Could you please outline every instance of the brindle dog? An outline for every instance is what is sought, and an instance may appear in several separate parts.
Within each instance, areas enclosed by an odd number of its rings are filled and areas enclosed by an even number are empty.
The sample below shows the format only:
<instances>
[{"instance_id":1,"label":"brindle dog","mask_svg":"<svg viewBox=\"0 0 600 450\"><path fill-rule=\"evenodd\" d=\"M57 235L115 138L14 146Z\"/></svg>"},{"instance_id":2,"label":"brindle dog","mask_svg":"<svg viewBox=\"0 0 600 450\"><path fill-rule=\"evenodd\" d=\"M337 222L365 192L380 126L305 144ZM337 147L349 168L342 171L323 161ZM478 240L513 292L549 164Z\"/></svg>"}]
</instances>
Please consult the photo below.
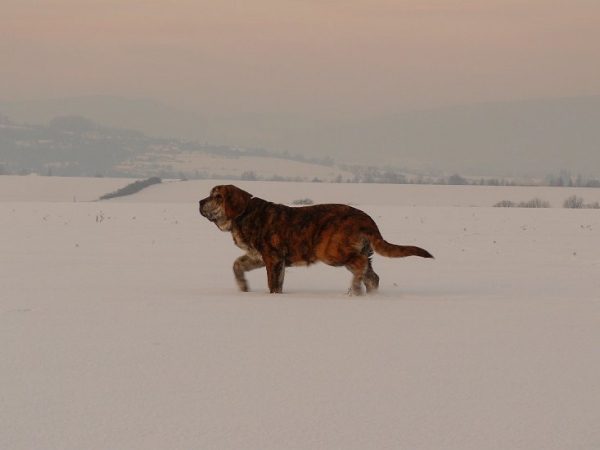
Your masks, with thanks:
<instances>
[{"instance_id":1,"label":"brindle dog","mask_svg":"<svg viewBox=\"0 0 600 450\"><path fill-rule=\"evenodd\" d=\"M281 293L286 266L307 265L320 261L332 266L345 266L353 275L351 293L358 296L362 293L361 282L365 285L367 293L375 292L379 285L379 277L373 270L371 260L373 250L382 256L395 257L419 256L425 258L434 258L429 252L419 247L395 245L384 240L376 224L371 217L362 211L347 205L337 204L326 204L297 207L291 207L266 201L232 185L222 185L213 187L209 197L199 201L199 213L218 226L219 230L231 232L235 243L246 252L234 262L233 269L238 286L244 292L248 291L248 284L244 274L248 271L266 266L270 293Z\"/></svg>"}]
</instances>

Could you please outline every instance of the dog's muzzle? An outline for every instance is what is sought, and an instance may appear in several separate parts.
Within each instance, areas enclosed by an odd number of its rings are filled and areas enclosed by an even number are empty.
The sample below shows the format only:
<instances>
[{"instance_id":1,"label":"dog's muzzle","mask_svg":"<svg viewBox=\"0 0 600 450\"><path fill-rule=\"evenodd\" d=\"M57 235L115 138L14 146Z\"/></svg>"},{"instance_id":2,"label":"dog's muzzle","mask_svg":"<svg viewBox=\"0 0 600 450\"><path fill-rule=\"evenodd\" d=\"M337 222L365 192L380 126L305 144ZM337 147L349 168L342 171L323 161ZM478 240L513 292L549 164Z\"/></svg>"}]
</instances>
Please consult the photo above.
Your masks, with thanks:
<instances>
[{"instance_id":1,"label":"dog's muzzle","mask_svg":"<svg viewBox=\"0 0 600 450\"><path fill-rule=\"evenodd\" d=\"M209 199L204 199L199 201L199 211L202 216L206 218L210 221L214 222L216 220L212 217L214 216L205 210L205 205L208 200Z\"/></svg>"}]
</instances>

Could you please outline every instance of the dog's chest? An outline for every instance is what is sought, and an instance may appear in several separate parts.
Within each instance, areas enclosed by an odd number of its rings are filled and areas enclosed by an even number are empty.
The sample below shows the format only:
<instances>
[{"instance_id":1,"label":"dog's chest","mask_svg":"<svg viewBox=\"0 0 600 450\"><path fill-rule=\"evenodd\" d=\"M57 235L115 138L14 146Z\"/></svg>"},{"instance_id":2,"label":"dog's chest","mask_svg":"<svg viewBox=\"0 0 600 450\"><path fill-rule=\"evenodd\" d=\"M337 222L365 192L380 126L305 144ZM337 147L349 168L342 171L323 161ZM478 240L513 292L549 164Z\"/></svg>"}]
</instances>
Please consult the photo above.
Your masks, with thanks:
<instances>
[{"instance_id":1,"label":"dog's chest","mask_svg":"<svg viewBox=\"0 0 600 450\"><path fill-rule=\"evenodd\" d=\"M239 229L235 228L237 229L232 230L232 235L235 245L246 251L249 251L250 249L249 245L246 243Z\"/></svg>"},{"instance_id":2,"label":"dog's chest","mask_svg":"<svg viewBox=\"0 0 600 450\"><path fill-rule=\"evenodd\" d=\"M235 228L232 231L232 235L235 245L237 246L249 254L259 254L258 250L250 243L247 237L241 232L239 228Z\"/></svg>"}]
</instances>

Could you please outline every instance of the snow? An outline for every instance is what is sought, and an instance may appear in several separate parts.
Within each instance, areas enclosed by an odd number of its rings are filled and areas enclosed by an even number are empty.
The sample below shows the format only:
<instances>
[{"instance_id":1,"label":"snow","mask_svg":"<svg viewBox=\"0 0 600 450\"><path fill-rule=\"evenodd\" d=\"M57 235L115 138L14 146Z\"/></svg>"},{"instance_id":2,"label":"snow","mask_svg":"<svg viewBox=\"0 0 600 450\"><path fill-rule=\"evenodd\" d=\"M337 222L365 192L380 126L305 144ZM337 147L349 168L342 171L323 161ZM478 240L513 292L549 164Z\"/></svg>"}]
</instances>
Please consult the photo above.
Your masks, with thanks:
<instances>
[{"instance_id":1,"label":"snow","mask_svg":"<svg viewBox=\"0 0 600 450\"><path fill-rule=\"evenodd\" d=\"M267 179L277 176L293 179L297 178L311 180L315 178L327 181L335 180L339 175L344 180L353 179L354 175L350 172L333 167L283 158L252 156L243 156L229 157L194 151L190 152L171 149L165 152L160 151L147 153L131 161L119 165L117 169L127 173L146 173L153 171L157 173L167 171L173 173L192 174L198 172L207 174L213 178L218 177L225 178L240 177L246 172L252 172L256 177Z\"/></svg>"},{"instance_id":2,"label":"snow","mask_svg":"<svg viewBox=\"0 0 600 450\"><path fill-rule=\"evenodd\" d=\"M560 209L564 197L581 194L588 203L599 200L600 190L591 189L242 182L237 185L263 198L288 203L304 197L319 202L351 203L373 215L389 242L422 246L433 253L436 260L373 258L382 282L377 296L348 297L349 271L323 265L287 269L283 295L268 295L264 269L248 275L252 293L238 293L230 267L240 252L230 238L198 214L198 200L207 195L215 180L162 183L132 196L101 202L91 201L126 184L129 180L0 176L0 271L3 280L0 297L0 449L180 449L205 448L228 449L353 449L376 448L437 449L600 449L600 293L599 211ZM553 203L550 209L491 208L499 199L526 200L537 196Z\"/></svg>"}]
</instances>

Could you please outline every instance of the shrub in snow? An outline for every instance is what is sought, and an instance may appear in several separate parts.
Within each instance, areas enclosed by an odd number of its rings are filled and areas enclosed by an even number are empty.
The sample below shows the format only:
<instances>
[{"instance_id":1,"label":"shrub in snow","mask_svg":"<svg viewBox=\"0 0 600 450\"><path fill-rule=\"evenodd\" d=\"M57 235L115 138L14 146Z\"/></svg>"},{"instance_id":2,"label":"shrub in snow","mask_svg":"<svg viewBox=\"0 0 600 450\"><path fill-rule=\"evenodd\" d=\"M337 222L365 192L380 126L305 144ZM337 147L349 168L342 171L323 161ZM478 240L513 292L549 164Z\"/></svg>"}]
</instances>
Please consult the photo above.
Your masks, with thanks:
<instances>
[{"instance_id":1,"label":"shrub in snow","mask_svg":"<svg viewBox=\"0 0 600 450\"><path fill-rule=\"evenodd\" d=\"M596 202L585 204L583 197L573 195L565 199L563 206L565 208L582 209L580 208L593 209L600 209L600 203Z\"/></svg>"},{"instance_id":2,"label":"shrub in snow","mask_svg":"<svg viewBox=\"0 0 600 450\"><path fill-rule=\"evenodd\" d=\"M526 202L522 201L518 203L517 207L524 208L549 208L551 207L550 203L544 200L540 199L536 197L536 198L530 200Z\"/></svg>"},{"instance_id":3,"label":"shrub in snow","mask_svg":"<svg viewBox=\"0 0 600 450\"><path fill-rule=\"evenodd\" d=\"M522 201L518 203L508 200L503 200L493 205L495 207L507 207L530 208L547 208L551 207L550 203L544 200L537 198L535 198L528 201Z\"/></svg>"},{"instance_id":4,"label":"shrub in snow","mask_svg":"<svg viewBox=\"0 0 600 450\"><path fill-rule=\"evenodd\" d=\"M512 201L508 200L503 200L493 205L495 207L515 207L516 205L516 203Z\"/></svg>"},{"instance_id":5,"label":"shrub in snow","mask_svg":"<svg viewBox=\"0 0 600 450\"><path fill-rule=\"evenodd\" d=\"M564 208L568 208L579 209L584 207L584 201L583 197L582 197L574 195L569 197L564 200L563 205Z\"/></svg>"},{"instance_id":6,"label":"shrub in snow","mask_svg":"<svg viewBox=\"0 0 600 450\"><path fill-rule=\"evenodd\" d=\"M304 199L297 199L292 202L295 205L311 205L314 203L312 199L306 198Z\"/></svg>"}]
</instances>

